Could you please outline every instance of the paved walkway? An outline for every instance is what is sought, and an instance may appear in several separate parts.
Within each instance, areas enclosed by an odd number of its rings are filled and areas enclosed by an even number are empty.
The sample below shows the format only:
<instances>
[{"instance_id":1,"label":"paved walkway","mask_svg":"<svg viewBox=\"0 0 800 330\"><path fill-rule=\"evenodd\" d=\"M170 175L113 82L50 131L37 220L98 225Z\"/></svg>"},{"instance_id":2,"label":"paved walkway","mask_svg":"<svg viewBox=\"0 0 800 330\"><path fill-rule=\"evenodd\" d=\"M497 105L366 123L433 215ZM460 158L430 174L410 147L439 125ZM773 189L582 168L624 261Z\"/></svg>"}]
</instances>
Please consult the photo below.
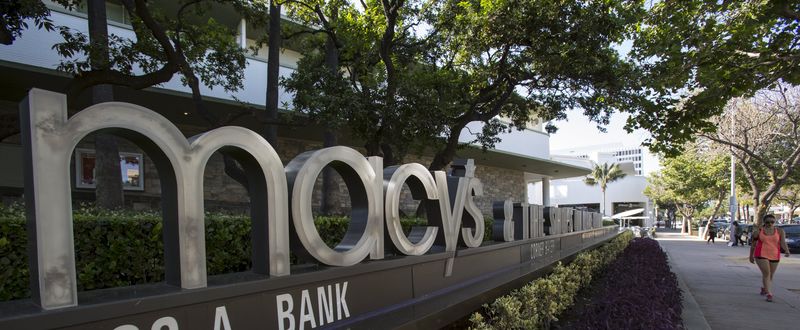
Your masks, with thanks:
<instances>
[{"instance_id":1,"label":"paved walkway","mask_svg":"<svg viewBox=\"0 0 800 330\"><path fill-rule=\"evenodd\" d=\"M668 255L672 269L685 284L688 290L684 289L684 308L688 309L684 314L684 323L687 329L702 329L706 328L726 330L731 329L800 329L800 255L793 255L789 258L783 258L775 275L773 288L774 302L769 304L759 293L761 282L760 270L748 261L749 246L741 247L728 247L725 241L718 241L713 245L707 245L703 240L676 232L657 232L657 239Z\"/></svg>"}]
</instances>

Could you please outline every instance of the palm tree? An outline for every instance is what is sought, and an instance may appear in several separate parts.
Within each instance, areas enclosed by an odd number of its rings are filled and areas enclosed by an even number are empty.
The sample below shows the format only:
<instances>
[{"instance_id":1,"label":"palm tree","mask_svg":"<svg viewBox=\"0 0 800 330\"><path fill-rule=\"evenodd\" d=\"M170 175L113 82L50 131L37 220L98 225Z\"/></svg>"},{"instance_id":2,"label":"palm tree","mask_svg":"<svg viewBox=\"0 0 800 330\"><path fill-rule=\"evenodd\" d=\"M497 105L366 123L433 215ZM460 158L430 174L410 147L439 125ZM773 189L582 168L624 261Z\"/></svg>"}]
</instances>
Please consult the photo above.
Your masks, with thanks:
<instances>
[{"instance_id":1,"label":"palm tree","mask_svg":"<svg viewBox=\"0 0 800 330\"><path fill-rule=\"evenodd\" d=\"M603 199L601 211L605 217L606 193L607 184L627 176L619 167L618 163L612 163L610 166L607 162L603 164L595 164L593 169L589 176L584 179L584 182L588 185L592 186L599 185L603 195Z\"/></svg>"}]
</instances>

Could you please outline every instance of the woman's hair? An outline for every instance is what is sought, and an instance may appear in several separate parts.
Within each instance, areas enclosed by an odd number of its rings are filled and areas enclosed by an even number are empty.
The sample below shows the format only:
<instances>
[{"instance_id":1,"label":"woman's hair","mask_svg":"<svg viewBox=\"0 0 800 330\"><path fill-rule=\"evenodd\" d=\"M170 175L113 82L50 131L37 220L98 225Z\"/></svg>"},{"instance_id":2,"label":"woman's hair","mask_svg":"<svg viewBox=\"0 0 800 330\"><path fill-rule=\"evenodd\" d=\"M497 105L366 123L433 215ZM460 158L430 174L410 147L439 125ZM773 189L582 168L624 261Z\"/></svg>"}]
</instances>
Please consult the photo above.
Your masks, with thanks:
<instances>
[{"instance_id":1,"label":"woman's hair","mask_svg":"<svg viewBox=\"0 0 800 330\"><path fill-rule=\"evenodd\" d=\"M775 220L775 216L772 214L768 214L763 217L763 221L761 222L765 222L769 219L772 219L773 221Z\"/></svg>"}]
</instances>

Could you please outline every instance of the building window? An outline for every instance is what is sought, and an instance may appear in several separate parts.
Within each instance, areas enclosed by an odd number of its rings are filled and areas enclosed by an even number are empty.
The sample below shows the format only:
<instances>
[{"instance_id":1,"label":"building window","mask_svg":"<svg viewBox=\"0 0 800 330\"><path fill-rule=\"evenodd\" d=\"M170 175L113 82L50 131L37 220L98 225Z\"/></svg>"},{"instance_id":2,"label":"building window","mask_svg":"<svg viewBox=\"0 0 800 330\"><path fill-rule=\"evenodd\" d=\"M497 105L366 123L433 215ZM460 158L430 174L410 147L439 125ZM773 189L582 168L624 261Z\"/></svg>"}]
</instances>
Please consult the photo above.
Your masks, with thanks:
<instances>
[{"instance_id":1,"label":"building window","mask_svg":"<svg viewBox=\"0 0 800 330\"><path fill-rule=\"evenodd\" d=\"M132 25L131 18L124 6L121 3L112 1L106 1L106 17L109 22L119 23L128 26ZM58 3L52 0L46 0L45 3L48 7L50 9L55 11L68 13L73 12L79 13L84 15L88 15L88 9L86 1L81 1L74 6L71 10L65 8Z\"/></svg>"},{"instance_id":2,"label":"building window","mask_svg":"<svg viewBox=\"0 0 800 330\"><path fill-rule=\"evenodd\" d=\"M124 190L144 191L143 168L143 155L136 153L120 152L120 164L122 185ZM84 188L91 189L95 188L95 151L90 149L76 149L75 156L75 180L77 188Z\"/></svg>"}]
</instances>

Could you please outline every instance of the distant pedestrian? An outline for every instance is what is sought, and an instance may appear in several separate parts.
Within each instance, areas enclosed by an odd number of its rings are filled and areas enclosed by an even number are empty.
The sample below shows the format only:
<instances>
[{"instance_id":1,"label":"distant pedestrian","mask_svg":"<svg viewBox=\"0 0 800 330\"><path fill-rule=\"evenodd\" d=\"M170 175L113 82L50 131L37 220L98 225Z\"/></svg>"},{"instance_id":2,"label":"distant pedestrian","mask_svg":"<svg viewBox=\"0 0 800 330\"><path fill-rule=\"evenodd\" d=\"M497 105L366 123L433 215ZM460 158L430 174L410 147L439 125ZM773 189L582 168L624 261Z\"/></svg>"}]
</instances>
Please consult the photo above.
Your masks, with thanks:
<instances>
[{"instance_id":1,"label":"distant pedestrian","mask_svg":"<svg viewBox=\"0 0 800 330\"><path fill-rule=\"evenodd\" d=\"M739 225L737 221L732 221L732 222L729 229L730 242L732 246L738 246L739 244Z\"/></svg>"},{"instance_id":2,"label":"distant pedestrian","mask_svg":"<svg viewBox=\"0 0 800 330\"><path fill-rule=\"evenodd\" d=\"M716 226L713 220L709 219L707 224L706 226L707 244L711 243L715 245L716 230Z\"/></svg>"},{"instance_id":3,"label":"distant pedestrian","mask_svg":"<svg viewBox=\"0 0 800 330\"><path fill-rule=\"evenodd\" d=\"M775 227L775 216L770 214L764 217L762 226L753 231L753 243L750 248L749 261L757 264L762 274L762 282L761 295L766 295L766 299L769 303L773 301L773 297L771 289L774 275L780 260L781 247L785 250L785 258L790 256L789 250L786 241L784 231L780 228Z\"/></svg>"}]
</instances>

